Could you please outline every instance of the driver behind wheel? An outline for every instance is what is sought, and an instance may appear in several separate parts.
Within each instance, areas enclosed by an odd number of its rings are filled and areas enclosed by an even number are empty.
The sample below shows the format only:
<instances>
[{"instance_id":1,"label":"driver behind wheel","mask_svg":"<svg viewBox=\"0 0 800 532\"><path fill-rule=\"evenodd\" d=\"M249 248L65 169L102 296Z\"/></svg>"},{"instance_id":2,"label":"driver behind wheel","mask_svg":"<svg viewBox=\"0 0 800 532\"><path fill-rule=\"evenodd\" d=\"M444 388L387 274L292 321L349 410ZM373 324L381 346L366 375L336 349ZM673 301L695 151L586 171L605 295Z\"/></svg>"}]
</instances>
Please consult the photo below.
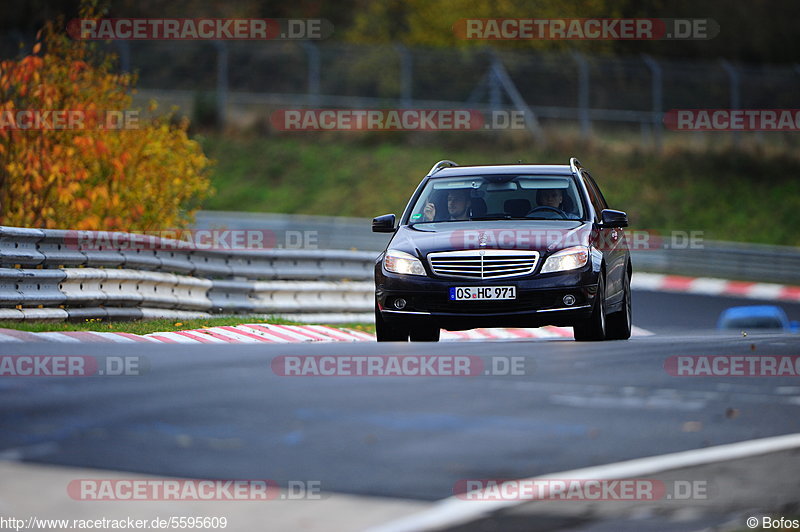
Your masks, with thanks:
<instances>
[{"instance_id":1,"label":"driver behind wheel","mask_svg":"<svg viewBox=\"0 0 800 532\"><path fill-rule=\"evenodd\" d=\"M467 220L470 218L470 191L462 189L448 191L447 196L447 218L441 219L437 218L436 213L436 205L431 200L426 204L423 213L423 217L424 221L444 221Z\"/></svg>"}]
</instances>

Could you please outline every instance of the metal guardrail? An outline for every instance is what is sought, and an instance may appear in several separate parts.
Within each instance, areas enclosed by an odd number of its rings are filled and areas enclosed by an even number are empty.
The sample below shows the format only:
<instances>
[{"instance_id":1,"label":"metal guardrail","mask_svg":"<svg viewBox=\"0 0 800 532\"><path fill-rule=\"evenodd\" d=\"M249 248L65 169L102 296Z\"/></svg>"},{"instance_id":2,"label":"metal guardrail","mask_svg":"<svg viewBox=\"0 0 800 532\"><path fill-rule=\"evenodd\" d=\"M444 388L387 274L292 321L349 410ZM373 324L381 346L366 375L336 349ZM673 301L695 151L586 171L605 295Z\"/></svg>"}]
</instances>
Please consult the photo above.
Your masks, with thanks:
<instances>
[{"instance_id":1,"label":"metal guardrail","mask_svg":"<svg viewBox=\"0 0 800 532\"><path fill-rule=\"evenodd\" d=\"M125 233L102 233L35 229L0 226L0 319L25 320L60 320L81 321L93 318L122 320L162 317L202 317L223 313L299 314L306 313L365 313L373 310L372 270L377 253L368 251L263 249L259 250L208 250L192 248L181 242ZM81 242L104 242L114 242L114 246L93 245L89 248L81 246Z\"/></svg>"},{"instance_id":2,"label":"metal guardrail","mask_svg":"<svg viewBox=\"0 0 800 532\"><path fill-rule=\"evenodd\" d=\"M704 241L703 245L697 249L676 249L632 251L632 262L635 270L692 276L699 276L748 281L757 281L800 285L800 249L794 247L712 241Z\"/></svg>"},{"instance_id":3,"label":"metal guardrail","mask_svg":"<svg viewBox=\"0 0 800 532\"><path fill-rule=\"evenodd\" d=\"M319 229L319 245L352 249L199 250L161 238L162 246L119 245L115 248L82 249L76 244L76 234L90 242L94 233L9 227L0 226L0 319L81 321L93 318L116 320L205 317L217 314L323 315L333 313L365 316L373 310L373 265L378 252L386 245L387 235L369 233L369 220L281 215L257 215L237 213L201 213L197 223L202 226L275 230L279 231ZM800 249L790 247L707 241L695 249L632 250L633 270L742 280L800 284ZM142 235L115 233L113 242L136 244ZM356 243L369 251L352 250Z\"/></svg>"}]
</instances>

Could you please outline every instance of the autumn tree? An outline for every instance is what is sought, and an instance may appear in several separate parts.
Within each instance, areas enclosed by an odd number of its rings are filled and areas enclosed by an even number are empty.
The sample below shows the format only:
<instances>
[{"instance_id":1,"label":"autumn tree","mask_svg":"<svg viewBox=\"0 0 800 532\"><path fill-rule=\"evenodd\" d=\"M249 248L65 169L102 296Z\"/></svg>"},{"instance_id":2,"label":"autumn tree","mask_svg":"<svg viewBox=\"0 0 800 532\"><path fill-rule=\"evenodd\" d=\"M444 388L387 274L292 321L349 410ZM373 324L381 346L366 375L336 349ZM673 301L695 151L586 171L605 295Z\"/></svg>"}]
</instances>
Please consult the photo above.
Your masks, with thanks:
<instances>
[{"instance_id":1,"label":"autumn tree","mask_svg":"<svg viewBox=\"0 0 800 532\"><path fill-rule=\"evenodd\" d=\"M147 112L131 108L136 76L115 71L113 57L105 53L99 44L69 38L64 29L63 21L50 21L39 33L31 53L21 58L0 62L0 224L27 227L108 230L151 230L186 227L201 202L211 191L208 175L211 165L198 143L187 137L187 123L169 114L152 117L156 106L152 102ZM37 125L21 121L25 111L46 117L66 113L81 118L61 128L45 120ZM82 18L97 18L96 10L86 3L81 12Z\"/></svg>"}]
</instances>

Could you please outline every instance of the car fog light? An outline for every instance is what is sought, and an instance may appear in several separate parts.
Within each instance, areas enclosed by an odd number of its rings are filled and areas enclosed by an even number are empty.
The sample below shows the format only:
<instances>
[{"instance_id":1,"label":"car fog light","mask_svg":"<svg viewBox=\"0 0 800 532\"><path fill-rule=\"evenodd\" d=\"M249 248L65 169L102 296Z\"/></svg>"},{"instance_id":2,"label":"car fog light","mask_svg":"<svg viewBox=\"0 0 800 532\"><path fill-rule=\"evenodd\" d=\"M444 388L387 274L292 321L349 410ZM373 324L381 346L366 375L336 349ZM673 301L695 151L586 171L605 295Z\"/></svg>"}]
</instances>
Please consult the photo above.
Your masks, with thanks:
<instances>
[{"instance_id":1,"label":"car fog light","mask_svg":"<svg viewBox=\"0 0 800 532\"><path fill-rule=\"evenodd\" d=\"M576 299L573 295L569 294L563 297L563 303L568 306L571 306L575 303Z\"/></svg>"},{"instance_id":2,"label":"car fog light","mask_svg":"<svg viewBox=\"0 0 800 532\"><path fill-rule=\"evenodd\" d=\"M399 310L404 308L405 307L407 303L405 299L401 298L398 298L394 300L393 304L395 308Z\"/></svg>"}]
</instances>

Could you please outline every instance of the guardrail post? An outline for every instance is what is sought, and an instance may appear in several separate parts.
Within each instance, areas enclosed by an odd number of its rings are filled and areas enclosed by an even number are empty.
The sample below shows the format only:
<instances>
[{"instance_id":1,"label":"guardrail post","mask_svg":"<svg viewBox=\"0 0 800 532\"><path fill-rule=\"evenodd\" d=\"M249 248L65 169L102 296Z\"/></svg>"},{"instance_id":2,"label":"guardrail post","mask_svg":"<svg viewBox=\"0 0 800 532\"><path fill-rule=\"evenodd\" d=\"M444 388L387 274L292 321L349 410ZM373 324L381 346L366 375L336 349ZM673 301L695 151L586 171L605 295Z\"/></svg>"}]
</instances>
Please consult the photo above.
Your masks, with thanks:
<instances>
[{"instance_id":1,"label":"guardrail post","mask_svg":"<svg viewBox=\"0 0 800 532\"><path fill-rule=\"evenodd\" d=\"M663 128L663 70L658 62L650 56L646 54L642 54L643 60L651 72L652 123L653 131L654 143L656 151L661 151L662 146Z\"/></svg>"},{"instance_id":2,"label":"guardrail post","mask_svg":"<svg viewBox=\"0 0 800 532\"><path fill-rule=\"evenodd\" d=\"M726 60L721 60L721 64L723 68L728 74L730 83L730 104L731 110L735 110L739 109L741 105L740 98L740 74L733 64ZM738 147L740 139L739 133L737 131L733 131L733 145Z\"/></svg>"},{"instance_id":3,"label":"guardrail post","mask_svg":"<svg viewBox=\"0 0 800 532\"><path fill-rule=\"evenodd\" d=\"M227 44L223 41L213 41L217 50L217 70L216 103L217 119L218 127L224 128L226 123L226 117L229 79L228 70L228 51Z\"/></svg>"},{"instance_id":4,"label":"guardrail post","mask_svg":"<svg viewBox=\"0 0 800 532\"><path fill-rule=\"evenodd\" d=\"M404 108L412 108L413 66L413 57L407 48L403 45L398 43L394 47L400 58L400 74L401 106Z\"/></svg>"},{"instance_id":5,"label":"guardrail post","mask_svg":"<svg viewBox=\"0 0 800 532\"><path fill-rule=\"evenodd\" d=\"M308 100L308 104L315 106L319 104L321 65L320 53L318 47L312 43L305 41L301 43L307 55L308 61L308 85L307 90Z\"/></svg>"},{"instance_id":6,"label":"guardrail post","mask_svg":"<svg viewBox=\"0 0 800 532\"><path fill-rule=\"evenodd\" d=\"M589 107L590 103L590 75L588 62L583 54L579 52L573 52L572 56L578 67L578 97L579 119L581 130L581 136L586 139L591 135L591 123Z\"/></svg>"}]
</instances>

